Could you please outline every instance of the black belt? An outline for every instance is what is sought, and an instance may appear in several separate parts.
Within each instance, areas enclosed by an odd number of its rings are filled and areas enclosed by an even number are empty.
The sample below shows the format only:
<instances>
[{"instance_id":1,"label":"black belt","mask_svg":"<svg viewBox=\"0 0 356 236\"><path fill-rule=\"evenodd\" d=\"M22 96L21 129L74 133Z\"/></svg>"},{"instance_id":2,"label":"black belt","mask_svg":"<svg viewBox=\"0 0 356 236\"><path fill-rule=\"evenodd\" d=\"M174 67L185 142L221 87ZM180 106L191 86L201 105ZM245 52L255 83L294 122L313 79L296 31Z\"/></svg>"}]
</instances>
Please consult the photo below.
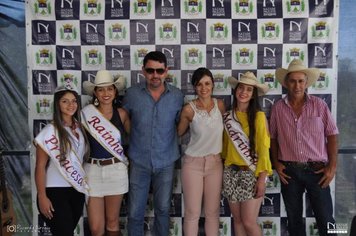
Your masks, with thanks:
<instances>
[{"instance_id":1,"label":"black belt","mask_svg":"<svg viewBox=\"0 0 356 236\"><path fill-rule=\"evenodd\" d=\"M96 164L100 166L104 166L109 165L120 162L121 161L117 158L113 157L114 158L106 159L97 159L89 158L87 161L87 163L94 164Z\"/></svg>"},{"instance_id":2,"label":"black belt","mask_svg":"<svg viewBox=\"0 0 356 236\"><path fill-rule=\"evenodd\" d=\"M315 171L319 170L325 167L327 163L319 161L313 162L301 162L283 161L279 161L286 166L288 166L301 169L307 169Z\"/></svg>"},{"instance_id":3,"label":"black belt","mask_svg":"<svg viewBox=\"0 0 356 236\"><path fill-rule=\"evenodd\" d=\"M232 165L229 166L232 170L237 171L248 171L251 169L247 166L241 166L232 164Z\"/></svg>"}]
</instances>

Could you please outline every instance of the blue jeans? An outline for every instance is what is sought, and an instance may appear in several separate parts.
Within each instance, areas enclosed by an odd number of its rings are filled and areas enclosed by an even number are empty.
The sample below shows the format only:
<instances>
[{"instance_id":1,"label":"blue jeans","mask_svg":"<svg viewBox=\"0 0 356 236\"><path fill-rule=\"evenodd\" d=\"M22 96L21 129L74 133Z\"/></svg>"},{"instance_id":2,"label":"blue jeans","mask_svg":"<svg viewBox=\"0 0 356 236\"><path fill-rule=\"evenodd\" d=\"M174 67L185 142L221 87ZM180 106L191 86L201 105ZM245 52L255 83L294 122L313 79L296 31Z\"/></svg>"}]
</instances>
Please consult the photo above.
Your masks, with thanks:
<instances>
[{"instance_id":1,"label":"blue jeans","mask_svg":"<svg viewBox=\"0 0 356 236\"><path fill-rule=\"evenodd\" d=\"M321 188L318 182L323 174L315 174L313 169L303 168L286 165L285 173L291 177L288 181L288 185L281 183L281 190L287 212L289 236L305 236L306 234L305 227L302 214L303 210L303 194L306 190L309 196L312 209L314 213L320 236L330 236L334 234L327 234L327 222L335 223L333 216L333 209L330 191L330 187L325 188Z\"/></svg>"},{"instance_id":2,"label":"blue jeans","mask_svg":"<svg viewBox=\"0 0 356 236\"><path fill-rule=\"evenodd\" d=\"M174 169L174 164L164 168L157 169L153 169L150 167L144 167L130 163L129 193L128 218L128 236L144 236L144 216L151 182L152 182L154 218L153 235L158 236L165 236L169 235L169 230L171 198L173 185Z\"/></svg>"}]
</instances>

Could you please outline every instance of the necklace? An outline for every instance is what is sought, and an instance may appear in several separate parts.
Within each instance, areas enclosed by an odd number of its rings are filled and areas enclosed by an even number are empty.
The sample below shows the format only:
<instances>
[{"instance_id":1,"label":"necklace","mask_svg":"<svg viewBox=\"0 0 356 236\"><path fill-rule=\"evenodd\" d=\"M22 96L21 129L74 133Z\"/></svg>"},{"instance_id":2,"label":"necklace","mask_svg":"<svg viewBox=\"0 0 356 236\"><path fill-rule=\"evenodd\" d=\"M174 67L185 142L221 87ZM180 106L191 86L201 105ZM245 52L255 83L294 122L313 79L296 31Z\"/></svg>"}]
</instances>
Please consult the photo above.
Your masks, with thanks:
<instances>
[{"instance_id":1,"label":"necklace","mask_svg":"<svg viewBox=\"0 0 356 236\"><path fill-rule=\"evenodd\" d=\"M202 110L207 110L205 111L211 112L209 111L213 108L214 104L211 98L209 102L207 105L201 100L202 99L197 98L196 103L198 108Z\"/></svg>"},{"instance_id":2,"label":"necklace","mask_svg":"<svg viewBox=\"0 0 356 236\"><path fill-rule=\"evenodd\" d=\"M77 122L73 121L75 122L71 122L71 124L67 123L68 122L63 121L63 126L68 127L69 127L73 135L78 139L79 139L79 135L76 130L76 129L78 126Z\"/></svg>"}]
</instances>

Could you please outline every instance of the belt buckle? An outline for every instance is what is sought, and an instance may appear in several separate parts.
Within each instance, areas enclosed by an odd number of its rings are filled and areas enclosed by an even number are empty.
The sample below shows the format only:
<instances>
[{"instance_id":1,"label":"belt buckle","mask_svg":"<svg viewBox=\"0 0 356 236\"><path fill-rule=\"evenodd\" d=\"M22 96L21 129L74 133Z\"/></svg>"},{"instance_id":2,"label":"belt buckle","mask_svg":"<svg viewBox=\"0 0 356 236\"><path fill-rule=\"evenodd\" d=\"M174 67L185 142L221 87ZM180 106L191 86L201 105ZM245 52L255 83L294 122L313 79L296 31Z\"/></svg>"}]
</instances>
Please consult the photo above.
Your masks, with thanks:
<instances>
[{"instance_id":1,"label":"belt buckle","mask_svg":"<svg viewBox=\"0 0 356 236\"><path fill-rule=\"evenodd\" d=\"M101 160L97 159L96 158L96 163L98 167L101 167Z\"/></svg>"},{"instance_id":2,"label":"belt buckle","mask_svg":"<svg viewBox=\"0 0 356 236\"><path fill-rule=\"evenodd\" d=\"M307 169L309 166L308 162L297 162L297 166L300 168L305 169Z\"/></svg>"},{"instance_id":3,"label":"belt buckle","mask_svg":"<svg viewBox=\"0 0 356 236\"><path fill-rule=\"evenodd\" d=\"M321 162L314 162L310 163L310 168L315 171L317 171L325 167L325 163Z\"/></svg>"}]
</instances>

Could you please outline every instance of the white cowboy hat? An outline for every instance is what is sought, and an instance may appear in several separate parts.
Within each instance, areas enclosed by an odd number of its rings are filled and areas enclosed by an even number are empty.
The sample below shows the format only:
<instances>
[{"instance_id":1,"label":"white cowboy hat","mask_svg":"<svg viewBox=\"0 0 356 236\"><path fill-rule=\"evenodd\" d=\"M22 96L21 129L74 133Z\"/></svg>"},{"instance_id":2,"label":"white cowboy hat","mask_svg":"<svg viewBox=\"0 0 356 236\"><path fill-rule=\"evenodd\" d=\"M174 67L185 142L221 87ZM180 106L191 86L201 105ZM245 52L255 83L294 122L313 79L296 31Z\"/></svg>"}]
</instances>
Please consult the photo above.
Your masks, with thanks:
<instances>
[{"instance_id":1,"label":"white cowboy hat","mask_svg":"<svg viewBox=\"0 0 356 236\"><path fill-rule=\"evenodd\" d=\"M228 78L228 81L230 85L234 90L238 84L241 83L253 86L257 88L258 90L258 96L262 96L262 95L266 94L269 89L268 85L260 83L252 72L249 71L241 75L240 80L236 79L238 78L232 77L232 76Z\"/></svg>"},{"instance_id":2,"label":"white cowboy hat","mask_svg":"<svg viewBox=\"0 0 356 236\"><path fill-rule=\"evenodd\" d=\"M285 87L285 80L287 75L292 72L303 72L307 77L306 87L309 87L316 82L320 75L320 70L316 68L308 68L304 66L302 61L298 59L295 59L289 64L288 69L281 68L277 68L275 74L276 78L279 82L281 85Z\"/></svg>"},{"instance_id":3,"label":"white cowboy hat","mask_svg":"<svg viewBox=\"0 0 356 236\"><path fill-rule=\"evenodd\" d=\"M86 81L83 82L83 88L86 93L91 96L93 95L93 90L94 92L95 87L103 87L113 85L117 88L118 92L119 91L123 90L125 87L125 81L124 77L118 77L114 82L114 79L110 72L106 70L99 70L96 75L94 82Z\"/></svg>"}]
</instances>

